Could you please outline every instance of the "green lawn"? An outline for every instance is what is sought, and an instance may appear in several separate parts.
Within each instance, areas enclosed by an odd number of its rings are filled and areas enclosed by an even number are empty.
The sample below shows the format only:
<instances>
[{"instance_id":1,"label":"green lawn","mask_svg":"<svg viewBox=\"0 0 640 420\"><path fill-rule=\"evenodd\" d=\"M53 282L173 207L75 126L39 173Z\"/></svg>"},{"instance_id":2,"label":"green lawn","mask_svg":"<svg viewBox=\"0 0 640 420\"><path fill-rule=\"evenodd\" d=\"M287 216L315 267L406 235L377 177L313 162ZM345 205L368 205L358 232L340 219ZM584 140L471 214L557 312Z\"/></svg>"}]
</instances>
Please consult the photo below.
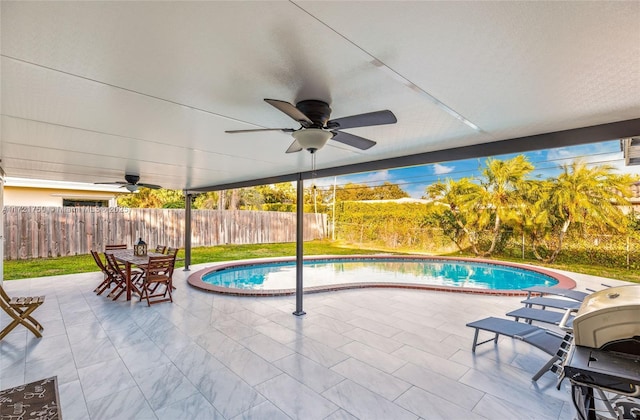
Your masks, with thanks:
<instances>
[{"instance_id":1,"label":"green lawn","mask_svg":"<svg viewBox=\"0 0 640 420\"><path fill-rule=\"evenodd\" d=\"M4 261L4 280L13 280L27 278L79 273L97 271L97 267L91 255L74 256L54 258ZM191 258L191 264L266 257L287 256L296 256L296 247L295 243L272 244L230 245L207 247L197 247L192 249ZM345 255L378 253L382 251L346 247L323 241L314 241L304 243L304 255ZM178 253L178 258L184 258L184 249ZM184 262L178 262L176 266L183 266Z\"/></svg>"},{"instance_id":2,"label":"green lawn","mask_svg":"<svg viewBox=\"0 0 640 420\"><path fill-rule=\"evenodd\" d=\"M98 271L91 255L76 256L44 259L20 260L4 261L4 279L8 280ZM295 256L296 243L231 245L208 247L198 247L192 249L191 263L194 264L254 258L285 256ZM520 263L524 263L610 278L640 283L640 273L623 268L604 267L571 263L545 265L535 261L510 258L495 258ZM343 245L326 241L314 241L304 243L304 255L343 255L384 253L394 253L393 251L380 249L366 249ZM184 249L177 256L184 258ZM183 266L183 262L179 262L177 266Z\"/></svg>"}]
</instances>

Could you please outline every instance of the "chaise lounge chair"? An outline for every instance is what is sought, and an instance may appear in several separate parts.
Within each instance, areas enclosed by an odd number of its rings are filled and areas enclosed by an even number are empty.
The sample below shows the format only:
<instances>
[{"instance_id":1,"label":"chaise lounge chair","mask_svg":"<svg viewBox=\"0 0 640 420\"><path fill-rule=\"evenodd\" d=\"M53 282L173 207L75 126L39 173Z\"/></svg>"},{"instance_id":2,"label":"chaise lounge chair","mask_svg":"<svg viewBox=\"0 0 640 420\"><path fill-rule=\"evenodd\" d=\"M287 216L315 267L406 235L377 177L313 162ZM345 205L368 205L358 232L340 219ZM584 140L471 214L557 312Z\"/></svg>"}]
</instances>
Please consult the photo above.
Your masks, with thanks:
<instances>
[{"instance_id":1,"label":"chaise lounge chair","mask_svg":"<svg viewBox=\"0 0 640 420\"><path fill-rule=\"evenodd\" d=\"M534 346L547 354L552 356L546 364L531 378L536 382L548 369L555 373L560 369L559 363L565 358L571 343L572 336L569 332L563 336L541 327L520 322L492 317L490 317L466 324L467 326L475 329L474 339L471 351L475 353L476 346L493 341L497 343L499 335L502 335L520 340ZM493 338L478 343L479 330L487 331L496 334Z\"/></svg>"},{"instance_id":2,"label":"chaise lounge chair","mask_svg":"<svg viewBox=\"0 0 640 420\"><path fill-rule=\"evenodd\" d=\"M569 309L577 309L581 306L581 302L573 300L563 299L558 299L542 296L537 297L533 297L520 301L528 307L532 307L534 305L540 306L544 309L547 307L566 310Z\"/></svg>"},{"instance_id":3,"label":"chaise lounge chair","mask_svg":"<svg viewBox=\"0 0 640 420\"><path fill-rule=\"evenodd\" d=\"M576 290L563 288L554 287L537 286L521 289L528 292L527 298L531 298L532 293L538 293L542 295L552 295L564 297L580 302L582 302L589 293L584 292Z\"/></svg>"},{"instance_id":4,"label":"chaise lounge chair","mask_svg":"<svg viewBox=\"0 0 640 420\"><path fill-rule=\"evenodd\" d=\"M528 307L524 307L512 311L506 314L507 316L514 317L517 322L520 318L524 319L529 325L534 321L542 322L548 324L559 325L565 314L562 312L539 309ZM567 326L571 325L574 317L570 317L568 321Z\"/></svg>"}]
</instances>

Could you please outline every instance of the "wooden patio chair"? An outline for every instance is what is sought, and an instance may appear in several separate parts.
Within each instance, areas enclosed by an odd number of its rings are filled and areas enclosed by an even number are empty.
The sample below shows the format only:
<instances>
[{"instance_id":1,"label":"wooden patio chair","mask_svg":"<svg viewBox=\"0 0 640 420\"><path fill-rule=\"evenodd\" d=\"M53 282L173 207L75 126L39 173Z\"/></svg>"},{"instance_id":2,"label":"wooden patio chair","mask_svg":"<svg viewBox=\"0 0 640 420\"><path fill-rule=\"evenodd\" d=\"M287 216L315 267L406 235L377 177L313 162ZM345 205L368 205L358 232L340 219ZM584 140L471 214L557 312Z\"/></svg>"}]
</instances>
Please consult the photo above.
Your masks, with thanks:
<instances>
[{"instance_id":1,"label":"wooden patio chair","mask_svg":"<svg viewBox=\"0 0 640 420\"><path fill-rule=\"evenodd\" d=\"M175 256L150 256L143 275L140 300L146 299L149 307L152 304L168 301L172 302L172 293L171 295L173 269L175 262ZM159 286L164 286L164 292L158 291Z\"/></svg>"},{"instance_id":2,"label":"wooden patio chair","mask_svg":"<svg viewBox=\"0 0 640 420\"><path fill-rule=\"evenodd\" d=\"M30 315L45 301L45 296L29 297L18 297L10 298L6 293L0 283L0 307L12 318L12 322L3 329L0 333L0 341L12 330L17 326L21 324L31 331L36 337L41 338L44 327Z\"/></svg>"},{"instance_id":3,"label":"wooden patio chair","mask_svg":"<svg viewBox=\"0 0 640 420\"><path fill-rule=\"evenodd\" d=\"M163 245L157 245L154 252L164 254L166 251L167 247Z\"/></svg>"},{"instance_id":4,"label":"wooden patio chair","mask_svg":"<svg viewBox=\"0 0 640 420\"><path fill-rule=\"evenodd\" d=\"M112 250L118 250L127 249L127 245L125 244L107 244L109 245L105 245L105 251Z\"/></svg>"},{"instance_id":5,"label":"wooden patio chair","mask_svg":"<svg viewBox=\"0 0 640 420\"><path fill-rule=\"evenodd\" d=\"M111 284L116 284L117 282L111 270L103 263L102 259L97 251L91 250L91 254L96 264L103 274L103 281L93 290L98 296L111 286Z\"/></svg>"},{"instance_id":6,"label":"wooden patio chair","mask_svg":"<svg viewBox=\"0 0 640 420\"><path fill-rule=\"evenodd\" d=\"M169 256L173 256L174 258L174 263L171 268L171 274L170 272L171 277L172 277L175 266L175 260L177 259L177 255L180 249L178 248L168 247L167 250L167 255ZM177 288L171 284L172 290L174 290Z\"/></svg>"},{"instance_id":7,"label":"wooden patio chair","mask_svg":"<svg viewBox=\"0 0 640 420\"><path fill-rule=\"evenodd\" d=\"M116 300L126 291L127 287L126 270L120 267L120 266L114 255L109 253L105 253L108 269L111 273L115 282L115 286L108 296L114 300ZM134 290L137 282L144 272L139 270L131 270L131 283Z\"/></svg>"}]
</instances>

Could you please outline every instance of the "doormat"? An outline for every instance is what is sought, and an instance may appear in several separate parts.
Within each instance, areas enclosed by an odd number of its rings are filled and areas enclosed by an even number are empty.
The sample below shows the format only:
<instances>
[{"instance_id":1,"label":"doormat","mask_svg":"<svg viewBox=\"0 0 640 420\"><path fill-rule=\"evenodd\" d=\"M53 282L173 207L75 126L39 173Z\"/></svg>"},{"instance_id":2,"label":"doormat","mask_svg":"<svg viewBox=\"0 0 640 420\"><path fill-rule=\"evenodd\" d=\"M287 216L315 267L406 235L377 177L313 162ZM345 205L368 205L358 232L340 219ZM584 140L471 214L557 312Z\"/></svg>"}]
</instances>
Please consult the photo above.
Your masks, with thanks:
<instances>
[{"instance_id":1,"label":"doormat","mask_svg":"<svg viewBox=\"0 0 640 420\"><path fill-rule=\"evenodd\" d=\"M53 377L44 379L0 391L0 419L49 420L61 420L57 382L57 377Z\"/></svg>"}]
</instances>

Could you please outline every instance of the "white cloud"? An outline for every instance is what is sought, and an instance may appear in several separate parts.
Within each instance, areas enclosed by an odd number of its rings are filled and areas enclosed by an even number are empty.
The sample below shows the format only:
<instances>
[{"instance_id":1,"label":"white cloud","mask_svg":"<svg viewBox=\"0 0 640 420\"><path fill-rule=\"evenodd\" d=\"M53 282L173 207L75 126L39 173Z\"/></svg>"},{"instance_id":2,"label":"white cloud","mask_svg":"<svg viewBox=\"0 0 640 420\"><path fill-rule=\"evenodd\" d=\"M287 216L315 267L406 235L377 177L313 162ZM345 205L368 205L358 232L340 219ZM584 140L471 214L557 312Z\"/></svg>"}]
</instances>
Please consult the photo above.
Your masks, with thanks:
<instances>
[{"instance_id":1,"label":"white cloud","mask_svg":"<svg viewBox=\"0 0 640 420\"><path fill-rule=\"evenodd\" d=\"M383 170L385 171L381 171L373 172L368 174L359 181L362 183L366 183L364 184L373 183L381 183L389 180L389 171L387 170Z\"/></svg>"},{"instance_id":2,"label":"white cloud","mask_svg":"<svg viewBox=\"0 0 640 420\"><path fill-rule=\"evenodd\" d=\"M576 157L575 151L572 151L565 148L557 148L548 150L546 156L546 160L554 164L558 167L562 166L562 165L571 163Z\"/></svg>"},{"instance_id":3,"label":"white cloud","mask_svg":"<svg viewBox=\"0 0 640 420\"><path fill-rule=\"evenodd\" d=\"M456 168L453 166L447 166L439 164L434 164L433 166L433 170L435 175L441 175L446 174L451 172Z\"/></svg>"}]
</instances>

